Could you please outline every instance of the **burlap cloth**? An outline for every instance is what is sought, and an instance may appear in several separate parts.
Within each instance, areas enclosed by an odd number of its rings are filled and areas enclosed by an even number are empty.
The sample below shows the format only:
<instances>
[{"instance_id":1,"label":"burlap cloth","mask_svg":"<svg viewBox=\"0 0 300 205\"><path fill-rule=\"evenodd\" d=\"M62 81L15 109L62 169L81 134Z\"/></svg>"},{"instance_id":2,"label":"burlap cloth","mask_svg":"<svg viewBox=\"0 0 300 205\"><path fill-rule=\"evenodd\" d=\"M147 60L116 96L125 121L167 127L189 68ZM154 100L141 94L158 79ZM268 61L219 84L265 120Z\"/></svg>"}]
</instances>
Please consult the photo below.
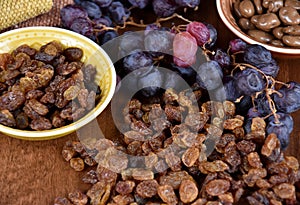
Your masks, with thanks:
<instances>
[{"instance_id":1,"label":"burlap cloth","mask_svg":"<svg viewBox=\"0 0 300 205\"><path fill-rule=\"evenodd\" d=\"M46 13L42 14L38 16L25 21L2 30L0 32L1 33L5 31L10 30L17 28L33 26L54 26L56 27L61 25L60 14L60 9L66 5L68 4L72 4L73 2L73 0L53 0L53 5L50 11Z\"/></svg>"}]
</instances>

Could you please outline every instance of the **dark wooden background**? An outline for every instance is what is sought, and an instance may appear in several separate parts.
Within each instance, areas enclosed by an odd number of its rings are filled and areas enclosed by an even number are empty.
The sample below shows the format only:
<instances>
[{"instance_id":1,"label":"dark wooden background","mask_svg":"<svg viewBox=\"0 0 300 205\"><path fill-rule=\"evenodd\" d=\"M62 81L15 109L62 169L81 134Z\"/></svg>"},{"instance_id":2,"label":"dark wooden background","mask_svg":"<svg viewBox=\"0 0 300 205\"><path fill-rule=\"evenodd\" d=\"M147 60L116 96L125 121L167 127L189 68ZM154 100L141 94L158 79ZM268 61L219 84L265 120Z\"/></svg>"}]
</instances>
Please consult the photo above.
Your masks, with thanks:
<instances>
[{"instance_id":1,"label":"dark wooden background","mask_svg":"<svg viewBox=\"0 0 300 205\"><path fill-rule=\"evenodd\" d=\"M27 141L16 139L0 134L0 205L48 205L53 204L53 201L56 196L66 196L66 194L77 189L84 191L89 187L81 182L81 176L84 174L73 171L61 156L61 151L64 144L67 140L78 139L75 133L55 140L45 141ZM236 37L224 26L218 15L214 0L201 0L199 10L189 15L190 19L204 21L213 24L219 32L217 43L219 47L225 48L230 40ZM296 81L300 82L300 57L283 56L277 55L276 59L279 63L281 68L278 79L285 82L290 81ZM300 129L300 111L293 114L295 126L291 138L291 143L287 151L290 154L295 156L300 159L299 139ZM97 119L105 136L113 137L117 135L117 131L113 123L109 106Z\"/></svg>"}]
</instances>

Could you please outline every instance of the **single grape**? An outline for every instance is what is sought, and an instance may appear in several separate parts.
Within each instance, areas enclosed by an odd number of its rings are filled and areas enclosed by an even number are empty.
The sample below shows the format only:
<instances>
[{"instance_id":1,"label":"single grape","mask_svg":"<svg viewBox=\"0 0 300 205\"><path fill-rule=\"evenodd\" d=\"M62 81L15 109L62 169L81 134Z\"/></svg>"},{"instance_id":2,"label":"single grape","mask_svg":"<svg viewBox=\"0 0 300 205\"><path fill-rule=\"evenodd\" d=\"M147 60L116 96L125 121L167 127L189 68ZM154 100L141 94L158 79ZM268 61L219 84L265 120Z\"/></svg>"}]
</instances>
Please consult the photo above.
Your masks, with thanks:
<instances>
[{"instance_id":1,"label":"single grape","mask_svg":"<svg viewBox=\"0 0 300 205\"><path fill-rule=\"evenodd\" d=\"M117 37L118 37L118 33L115 31L106 31L106 32L98 36L99 45L102 45L108 42Z\"/></svg>"},{"instance_id":2,"label":"single grape","mask_svg":"<svg viewBox=\"0 0 300 205\"><path fill-rule=\"evenodd\" d=\"M213 90L217 88L222 85L222 81L223 75L222 70L220 66L216 61L212 60L213 61L209 61L202 64L196 69L197 73L196 80L200 87L201 87L208 90Z\"/></svg>"},{"instance_id":3,"label":"single grape","mask_svg":"<svg viewBox=\"0 0 300 205\"><path fill-rule=\"evenodd\" d=\"M80 6L87 11L89 17L93 19L96 18L100 18L102 14L102 12L98 5L96 3L89 1L81 1Z\"/></svg>"},{"instance_id":4,"label":"single grape","mask_svg":"<svg viewBox=\"0 0 300 205\"><path fill-rule=\"evenodd\" d=\"M127 0L135 7L137 7L141 9L145 8L149 3L149 0Z\"/></svg>"},{"instance_id":5,"label":"single grape","mask_svg":"<svg viewBox=\"0 0 300 205\"><path fill-rule=\"evenodd\" d=\"M209 40L208 41L205 45L206 48L212 48L215 44L217 40L217 36L218 34L216 29L212 24L204 23L208 29L210 34Z\"/></svg>"},{"instance_id":6,"label":"single grape","mask_svg":"<svg viewBox=\"0 0 300 205\"><path fill-rule=\"evenodd\" d=\"M94 2L102 8L104 7L108 7L112 2L112 0L93 0L93 2Z\"/></svg>"},{"instance_id":7,"label":"single grape","mask_svg":"<svg viewBox=\"0 0 300 205\"><path fill-rule=\"evenodd\" d=\"M223 85L222 85L209 93L210 95L211 100L222 101L228 100L233 102L237 100L241 95L240 92L238 92L235 85L234 84L234 79L230 76L225 76L223 79Z\"/></svg>"},{"instance_id":8,"label":"single grape","mask_svg":"<svg viewBox=\"0 0 300 205\"><path fill-rule=\"evenodd\" d=\"M87 18L83 17L79 17L75 19L74 19L70 26L70 29L75 32L83 35L90 38L93 38L94 32L93 33L93 28L91 23Z\"/></svg>"},{"instance_id":9,"label":"single grape","mask_svg":"<svg viewBox=\"0 0 300 205\"><path fill-rule=\"evenodd\" d=\"M106 16L104 16L102 17L93 19L93 23L95 24L94 28L101 29L103 25L108 27L112 25L112 22L110 18Z\"/></svg>"},{"instance_id":10,"label":"single grape","mask_svg":"<svg viewBox=\"0 0 300 205\"><path fill-rule=\"evenodd\" d=\"M123 34L120 39L120 45L119 47L121 56L126 56L133 51L137 49L144 50L144 42L143 33L139 32L134 32L128 31Z\"/></svg>"},{"instance_id":11,"label":"single grape","mask_svg":"<svg viewBox=\"0 0 300 205\"><path fill-rule=\"evenodd\" d=\"M93 19L94 27L95 30L100 30L103 29L104 26L108 27L111 26L112 22L109 17L104 16L100 18ZM100 32L98 31L97 34L98 36L106 32L106 30L104 30Z\"/></svg>"},{"instance_id":12,"label":"single grape","mask_svg":"<svg viewBox=\"0 0 300 205\"><path fill-rule=\"evenodd\" d=\"M175 0L176 4L180 6L181 7L186 7L195 8L195 7L199 6L200 2L200 0Z\"/></svg>"},{"instance_id":13,"label":"single grape","mask_svg":"<svg viewBox=\"0 0 300 205\"><path fill-rule=\"evenodd\" d=\"M263 115L264 114L260 113L258 109L252 107L252 108L249 109L247 115L248 118L262 117Z\"/></svg>"},{"instance_id":14,"label":"single grape","mask_svg":"<svg viewBox=\"0 0 300 205\"><path fill-rule=\"evenodd\" d=\"M138 86L139 88L143 88L141 91L141 92L145 97L149 97L153 96L157 94L161 88L163 84L163 81L164 77L162 72L161 72L156 68L152 70L152 72L139 78L138 79Z\"/></svg>"},{"instance_id":15,"label":"single grape","mask_svg":"<svg viewBox=\"0 0 300 205\"><path fill-rule=\"evenodd\" d=\"M246 95L250 96L258 92L262 91L265 87L265 82L262 75L257 71L251 68L247 68L247 69L238 72L234 74L235 81L235 85L237 86L237 90L238 90L243 94L241 95Z\"/></svg>"},{"instance_id":16,"label":"single grape","mask_svg":"<svg viewBox=\"0 0 300 205\"><path fill-rule=\"evenodd\" d=\"M195 37L199 46L202 46L208 42L210 38L210 32L206 25L200 22L192 22L187 25L187 29L186 29L191 35Z\"/></svg>"},{"instance_id":17,"label":"single grape","mask_svg":"<svg viewBox=\"0 0 300 205\"><path fill-rule=\"evenodd\" d=\"M255 98L255 100L256 108L259 113L261 113L261 116L266 116L272 113L272 111L270 107L270 104L265 94L264 93L259 95Z\"/></svg>"},{"instance_id":18,"label":"single grape","mask_svg":"<svg viewBox=\"0 0 300 205\"><path fill-rule=\"evenodd\" d=\"M289 135L291 132L292 134L294 123L292 116L289 114L278 112L276 114L278 118L278 120L282 123L287 126L288 130ZM275 119L274 115L273 115L268 118L269 123L270 122L275 122Z\"/></svg>"},{"instance_id":19,"label":"single grape","mask_svg":"<svg viewBox=\"0 0 300 205\"><path fill-rule=\"evenodd\" d=\"M217 61L220 65L222 68L226 68L226 67L230 66L231 62L230 56L227 53L220 49L217 49L215 52L214 57L213 55L213 60Z\"/></svg>"},{"instance_id":20,"label":"single grape","mask_svg":"<svg viewBox=\"0 0 300 205\"><path fill-rule=\"evenodd\" d=\"M265 74L273 77L274 78L276 77L279 71L279 66L275 60L273 58L270 63L266 63L258 64L257 67L258 68Z\"/></svg>"},{"instance_id":21,"label":"single grape","mask_svg":"<svg viewBox=\"0 0 300 205\"><path fill-rule=\"evenodd\" d=\"M168 54L172 48L173 38L174 40L174 35L172 34L168 31L152 30L154 31L151 31L146 35L144 40L144 44L146 51L159 52Z\"/></svg>"},{"instance_id":22,"label":"single grape","mask_svg":"<svg viewBox=\"0 0 300 205\"><path fill-rule=\"evenodd\" d=\"M152 6L154 11L157 16L162 17L166 17L170 16L175 13L175 12L178 7L178 5L172 0L153 0L152 2Z\"/></svg>"},{"instance_id":23,"label":"single grape","mask_svg":"<svg viewBox=\"0 0 300 205\"><path fill-rule=\"evenodd\" d=\"M240 39L233 39L235 40L231 40L229 43L229 49L230 53L234 53L241 52L245 50L247 46L247 43Z\"/></svg>"},{"instance_id":24,"label":"single grape","mask_svg":"<svg viewBox=\"0 0 300 205\"><path fill-rule=\"evenodd\" d=\"M195 83L197 72L191 67L184 67L186 68L175 65L177 64L172 63L171 65L171 69L178 73L189 85L191 85Z\"/></svg>"},{"instance_id":25,"label":"single grape","mask_svg":"<svg viewBox=\"0 0 300 205\"><path fill-rule=\"evenodd\" d=\"M280 122L278 123L274 121L274 119L268 122L266 129L266 131L268 135L272 133L276 134L280 142L281 147L283 150L287 148L289 143L289 135L290 137L289 128L283 123L285 122Z\"/></svg>"},{"instance_id":26,"label":"single grape","mask_svg":"<svg viewBox=\"0 0 300 205\"><path fill-rule=\"evenodd\" d=\"M244 53L244 60L245 62L255 66L257 66L261 64L270 64L273 59L270 51L268 50L264 47L260 45L256 44L252 44L247 46Z\"/></svg>"},{"instance_id":27,"label":"single grape","mask_svg":"<svg viewBox=\"0 0 300 205\"><path fill-rule=\"evenodd\" d=\"M108 8L110 14L113 20L118 24L122 24L128 19L130 15L130 11L126 8L124 6L121 2L117 1L116 2L112 2L110 6Z\"/></svg>"},{"instance_id":28,"label":"single grape","mask_svg":"<svg viewBox=\"0 0 300 205\"><path fill-rule=\"evenodd\" d=\"M85 18L89 17L88 16L88 14L81 6L77 5L67 5L60 10L60 14L63 26L70 28L71 24L73 24L74 20L80 17Z\"/></svg>"},{"instance_id":29,"label":"single grape","mask_svg":"<svg viewBox=\"0 0 300 205\"><path fill-rule=\"evenodd\" d=\"M281 95L281 96L276 93L274 95L274 101L278 110L285 113L291 113L296 111L300 109L300 84L292 81L287 83L288 86L284 86L279 89L278 91Z\"/></svg>"},{"instance_id":30,"label":"single grape","mask_svg":"<svg viewBox=\"0 0 300 205\"><path fill-rule=\"evenodd\" d=\"M174 63L177 65L182 67L186 67L190 66L195 63L196 59L195 54L196 56L197 49L198 49L196 40L190 33L186 32L181 32L177 34L176 34L173 41L173 45Z\"/></svg>"},{"instance_id":31,"label":"single grape","mask_svg":"<svg viewBox=\"0 0 300 205\"><path fill-rule=\"evenodd\" d=\"M144 52L140 51L135 51L131 54L127 56L123 59L123 63L124 71L127 73L131 73L129 72L135 71L137 71L133 73L137 76L142 76L146 75L152 70L153 64L153 60L151 56ZM145 68L146 67L149 69L145 70L141 70L141 68ZM136 72L139 71L141 72ZM148 72L145 72L146 71Z\"/></svg>"}]
</instances>

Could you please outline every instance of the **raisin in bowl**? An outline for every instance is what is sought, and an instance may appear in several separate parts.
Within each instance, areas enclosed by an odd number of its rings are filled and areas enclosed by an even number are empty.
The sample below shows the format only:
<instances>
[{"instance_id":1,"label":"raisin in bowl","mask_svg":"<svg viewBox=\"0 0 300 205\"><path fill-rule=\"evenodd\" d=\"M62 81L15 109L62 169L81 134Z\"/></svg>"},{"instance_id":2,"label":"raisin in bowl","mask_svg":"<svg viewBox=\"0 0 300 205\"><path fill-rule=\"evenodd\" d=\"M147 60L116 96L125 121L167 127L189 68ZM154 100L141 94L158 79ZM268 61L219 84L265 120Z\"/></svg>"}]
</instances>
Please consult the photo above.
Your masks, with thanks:
<instances>
[{"instance_id":1,"label":"raisin in bowl","mask_svg":"<svg viewBox=\"0 0 300 205\"><path fill-rule=\"evenodd\" d=\"M107 107L114 93L116 84L116 75L114 67L109 57L103 49L94 42L83 36L64 29L51 27L29 27L10 31L0 34L0 73L1 97L0 116L2 123L0 123L0 131L6 135L18 138L30 140L44 140L57 138L72 133L93 120ZM13 56L13 62L5 62L12 58L8 56L8 54ZM30 66L22 66L26 62L30 62ZM55 98L51 97L51 92L55 94ZM64 117L61 123L58 119ZM26 117L30 120L24 123ZM89 95L92 102L88 102ZM23 59L17 62L16 58ZM37 66L38 71L33 67ZM50 56L55 55L54 59ZM34 55L30 56L32 51ZM25 117L21 115L28 115Z\"/></svg>"}]
</instances>

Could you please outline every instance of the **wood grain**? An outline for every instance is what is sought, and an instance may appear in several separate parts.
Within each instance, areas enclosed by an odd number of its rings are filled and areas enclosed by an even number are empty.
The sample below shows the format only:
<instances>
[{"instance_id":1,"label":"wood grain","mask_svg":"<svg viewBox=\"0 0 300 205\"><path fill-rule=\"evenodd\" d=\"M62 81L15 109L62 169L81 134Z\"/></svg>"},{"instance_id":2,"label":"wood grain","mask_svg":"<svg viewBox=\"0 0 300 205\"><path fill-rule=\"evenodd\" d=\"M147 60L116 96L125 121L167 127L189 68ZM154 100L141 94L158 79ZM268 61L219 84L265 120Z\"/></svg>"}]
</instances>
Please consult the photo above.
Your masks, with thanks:
<instances>
[{"instance_id":1,"label":"wood grain","mask_svg":"<svg viewBox=\"0 0 300 205\"><path fill-rule=\"evenodd\" d=\"M65 137L59 139L47 141L39 141L35 142L19 140L0 134L0 205L48 205L53 204L53 201L56 196L64 196L68 193L78 189L83 191L89 187L81 182L81 177L83 173L77 173L70 168L67 162L65 162L61 156L61 151L64 144L67 140L77 139L76 132ZM230 40L236 37L224 26L216 11L215 1L211 0L202 0L198 11L190 14L191 19L203 21L213 24L219 32L218 46L225 48ZM300 64L300 57L291 59L287 56L276 56L276 60L279 62L281 69L279 75L279 80L286 82L291 80L300 82L300 71L298 67ZM105 136L111 138L116 137L118 133L113 123L109 106L97 119L100 126ZM299 141L300 127L300 121L299 112L293 114L295 126L291 139L291 143L287 151L288 153L293 155L300 159Z\"/></svg>"}]
</instances>

